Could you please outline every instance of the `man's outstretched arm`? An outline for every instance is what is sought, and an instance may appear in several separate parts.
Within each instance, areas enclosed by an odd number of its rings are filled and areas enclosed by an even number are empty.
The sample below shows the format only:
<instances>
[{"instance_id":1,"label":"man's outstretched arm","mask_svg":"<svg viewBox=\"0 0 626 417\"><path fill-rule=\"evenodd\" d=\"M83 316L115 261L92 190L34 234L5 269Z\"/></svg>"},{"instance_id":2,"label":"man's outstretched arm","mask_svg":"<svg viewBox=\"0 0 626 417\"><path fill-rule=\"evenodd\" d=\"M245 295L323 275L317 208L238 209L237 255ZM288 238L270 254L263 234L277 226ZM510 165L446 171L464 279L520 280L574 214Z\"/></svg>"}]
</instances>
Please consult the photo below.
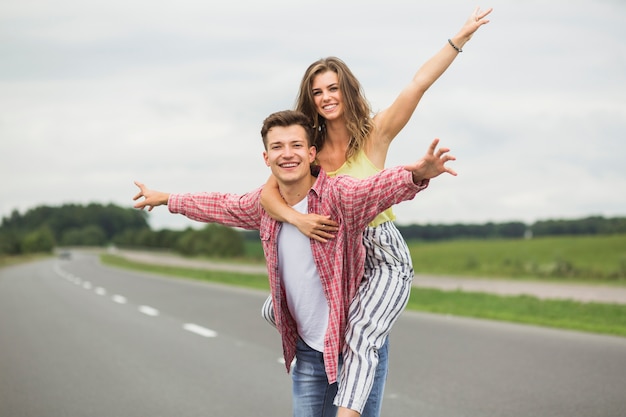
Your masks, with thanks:
<instances>
[{"instance_id":1,"label":"man's outstretched arm","mask_svg":"<svg viewBox=\"0 0 626 417\"><path fill-rule=\"evenodd\" d=\"M256 230L260 229L261 210L259 199L260 189L242 195L213 192L179 194L162 192L149 189L142 183L134 181L140 191L132 199L136 201L143 197L144 199L136 203L134 207L140 209L148 208L149 212L156 206L167 205L170 213L183 215L192 220L207 223L217 223L226 226Z\"/></svg>"}]
</instances>

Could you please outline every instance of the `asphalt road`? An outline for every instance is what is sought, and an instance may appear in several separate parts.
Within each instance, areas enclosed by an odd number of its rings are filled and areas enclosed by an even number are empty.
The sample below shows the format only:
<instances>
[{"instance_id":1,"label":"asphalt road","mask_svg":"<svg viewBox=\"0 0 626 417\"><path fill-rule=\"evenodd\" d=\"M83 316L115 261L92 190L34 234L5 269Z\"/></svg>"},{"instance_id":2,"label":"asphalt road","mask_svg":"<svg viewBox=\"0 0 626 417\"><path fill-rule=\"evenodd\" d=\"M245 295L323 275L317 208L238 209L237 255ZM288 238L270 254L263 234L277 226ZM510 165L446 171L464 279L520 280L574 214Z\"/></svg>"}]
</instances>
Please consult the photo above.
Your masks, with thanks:
<instances>
[{"instance_id":1,"label":"asphalt road","mask_svg":"<svg viewBox=\"0 0 626 417\"><path fill-rule=\"evenodd\" d=\"M0 417L196 416L290 416L290 380L282 363L278 334L258 315L266 293L129 272L101 266L94 255L77 253L69 260L49 260L0 269ZM383 416L480 417L501 416L626 417L626 339L494 322L404 312L391 335L391 361L383 411Z\"/></svg>"}]
</instances>

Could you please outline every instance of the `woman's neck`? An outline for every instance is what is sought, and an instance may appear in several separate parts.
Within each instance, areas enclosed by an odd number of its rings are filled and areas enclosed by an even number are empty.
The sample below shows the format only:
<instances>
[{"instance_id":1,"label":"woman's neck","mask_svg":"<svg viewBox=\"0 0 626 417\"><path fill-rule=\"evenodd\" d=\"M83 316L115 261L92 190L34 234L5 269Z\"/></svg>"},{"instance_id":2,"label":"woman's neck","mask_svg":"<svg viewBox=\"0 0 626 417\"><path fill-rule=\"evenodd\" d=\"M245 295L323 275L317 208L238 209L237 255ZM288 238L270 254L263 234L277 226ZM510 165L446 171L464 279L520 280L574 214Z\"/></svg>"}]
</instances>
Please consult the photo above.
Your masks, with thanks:
<instances>
[{"instance_id":1,"label":"woman's neck","mask_svg":"<svg viewBox=\"0 0 626 417\"><path fill-rule=\"evenodd\" d=\"M350 136L345 120L343 118L326 122L326 136L324 146L328 143L335 147L339 146L346 147L348 146L350 140Z\"/></svg>"},{"instance_id":2,"label":"woman's neck","mask_svg":"<svg viewBox=\"0 0 626 417\"><path fill-rule=\"evenodd\" d=\"M326 135L322 149L318 152L317 157L319 163L326 172L333 172L340 168L346 161L345 156L350 140L349 132L343 119L331 121L326 120Z\"/></svg>"}]
</instances>

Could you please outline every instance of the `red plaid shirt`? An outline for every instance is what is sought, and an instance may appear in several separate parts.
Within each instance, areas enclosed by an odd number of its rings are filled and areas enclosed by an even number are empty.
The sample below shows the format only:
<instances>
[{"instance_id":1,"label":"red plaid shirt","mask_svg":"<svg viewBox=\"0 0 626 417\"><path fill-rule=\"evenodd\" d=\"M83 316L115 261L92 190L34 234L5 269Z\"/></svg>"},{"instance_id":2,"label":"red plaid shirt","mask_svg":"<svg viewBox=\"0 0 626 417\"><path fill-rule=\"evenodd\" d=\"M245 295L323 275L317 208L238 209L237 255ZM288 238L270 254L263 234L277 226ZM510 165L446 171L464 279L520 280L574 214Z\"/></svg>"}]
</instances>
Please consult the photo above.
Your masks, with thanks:
<instances>
[{"instance_id":1,"label":"red plaid shirt","mask_svg":"<svg viewBox=\"0 0 626 417\"><path fill-rule=\"evenodd\" d=\"M369 222L380 212L399 202L411 199L428 185L427 179L416 186L412 180L412 174L401 167L384 170L364 180L360 180L347 176L329 177L321 170L308 195L308 212L327 215L339 223L339 229L335 237L324 244L311 239L312 252L329 306L330 313L324 344L324 360L329 383L333 383L337 380L338 360L343 345L349 306L364 275L365 250L362 243L362 233ZM284 357L288 373L296 352L297 326L287 307L286 297L279 273L277 239L281 224L270 217L260 206L260 189L241 195L221 193L171 194L168 203L169 212L182 214L196 221L218 223L228 226L259 230L266 259L277 327L282 337Z\"/></svg>"}]
</instances>

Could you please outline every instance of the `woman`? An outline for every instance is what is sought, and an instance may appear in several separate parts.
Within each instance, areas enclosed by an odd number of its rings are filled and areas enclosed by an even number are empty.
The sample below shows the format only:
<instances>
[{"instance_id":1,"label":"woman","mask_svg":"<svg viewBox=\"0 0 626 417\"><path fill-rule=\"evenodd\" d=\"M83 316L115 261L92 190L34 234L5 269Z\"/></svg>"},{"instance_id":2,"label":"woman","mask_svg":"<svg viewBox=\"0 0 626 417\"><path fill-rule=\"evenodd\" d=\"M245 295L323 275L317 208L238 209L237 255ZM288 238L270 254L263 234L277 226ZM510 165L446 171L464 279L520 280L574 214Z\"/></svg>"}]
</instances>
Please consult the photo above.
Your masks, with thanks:
<instances>
[{"instance_id":1,"label":"woman","mask_svg":"<svg viewBox=\"0 0 626 417\"><path fill-rule=\"evenodd\" d=\"M346 65L337 58L331 57L317 61L308 68L301 82L296 108L312 118L316 131L317 161L329 176L344 174L359 178L365 178L384 168L388 149L392 141L409 120L426 90L442 75L479 27L489 22L485 18L493 9L482 11L477 7L456 36L448 40L440 51L423 65L389 108L372 117L370 107L362 92L360 84ZM407 245L393 222L396 218L390 208L378 216L365 231L363 240L367 254L364 279L350 307L339 390L334 404L339 407L338 416L379 416L387 369L387 337L393 324L407 303L414 274L410 255ZM321 241L332 238L336 223L325 216L299 213L286 205L279 194L274 181L270 179L262 197L263 207L276 219L293 224L308 237ZM263 316L272 322L271 297L263 308Z\"/></svg>"}]
</instances>

